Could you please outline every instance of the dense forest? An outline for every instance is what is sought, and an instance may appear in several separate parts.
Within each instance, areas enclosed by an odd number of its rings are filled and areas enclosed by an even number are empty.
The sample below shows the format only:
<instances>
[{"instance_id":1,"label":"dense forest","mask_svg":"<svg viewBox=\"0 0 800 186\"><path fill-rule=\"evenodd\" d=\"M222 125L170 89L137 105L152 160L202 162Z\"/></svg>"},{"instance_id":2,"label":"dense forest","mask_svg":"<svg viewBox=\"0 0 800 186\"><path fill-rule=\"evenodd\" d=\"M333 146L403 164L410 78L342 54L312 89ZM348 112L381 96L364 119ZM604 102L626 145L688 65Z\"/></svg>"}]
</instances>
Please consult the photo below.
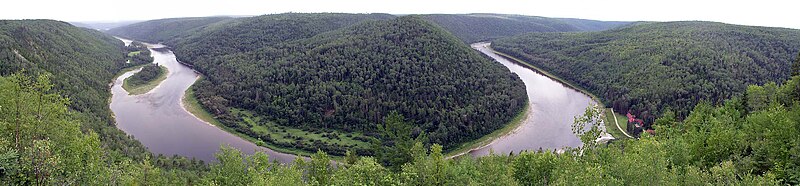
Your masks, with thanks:
<instances>
[{"instance_id":1,"label":"dense forest","mask_svg":"<svg viewBox=\"0 0 800 186\"><path fill-rule=\"evenodd\" d=\"M399 133L384 130L385 134L402 140L395 144L414 144L402 150L399 145L386 148L406 157L387 168L381 164L386 157L359 157L350 153L334 167L328 155L320 151L309 160L299 158L293 163L283 165L268 161L267 155L261 152L248 156L235 149L223 146L216 156L218 161L206 166L183 166L179 163L167 161L167 166L155 166L149 161L114 160L105 155L96 134L79 130L80 124L67 109L68 101L57 94L48 93L52 86L46 76L33 77L16 74L0 78L0 108L20 108L0 110L0 185L50 185L54 184L111 185L599 185L639 185L644 183L662 185L779 185L800 183L800 168L797 161L800 155L800 110L800 76L796 76L782 86L772 83L762 86L749 86L745 97L737 97L715 107L706 102L698 104L684 121L677 121L672 112L666 112L653 126L658 132L653 135L644 133L640 139L615 141L607 145L596 144L592 141L599 136L599 113L588 107L585 116L576 118L574 128L593 126L589 131L577 133L585 145L561 153L545 152L525 152L509 155L493 155L477 158L467 157L447 159L442 156L442 147L435 144L427 148L420 141L410 141L413 134L409 129ZM411 124L395 113L385 118L386 129L405 128Z\"/></svg>"},{"instance_id":2,"label":"dense forest","mask_svg":"<svg viewBox=\"0 0 800 186\"><path fill-rule=\"evenodd\" d=\"M252 18L254 22L243 28L235 25L214 33L260 32L271 29L274 35L257 35L268 39L259 39L249 35L199 36L174 47L179 58L207 76L193 88L199 101L228 127L274 145L313 152L322 149L332 154L344 155L345 150L352 148L360 154L370 154L365 145L377 130L376 124L391 111L397 111L411 120L417 133L425 133L432 142L441 144L447 149L466 141L478 138L504 126L525 106L526 98L522 81L503 67L478 54L440 28L414 16L386 20L360 21L351 19L383 15L313 14L286 14ZM328 137L316 139L273 131L274 125L303 130ZM251 115L233 109L242 109L258 116L257 122L249 122ZM350 144L331 142L345 135L345 141L357 140ZM344 28L324 32L339 27Z\"/></svg>"},{"instance_id":3,"label":"dense forest","mask_svg":"<svg viewBox=\"0 0 800 186\"><path fill-rule=\"evenodd\" d=\"M154 60L149 49L148 50L147 46L140 42L136 41L132 41L129 45L125 47L127 53L126 57L127 57L126 63L141 64L151 63Z\"/></svg>"},{"instance_id":4,"label":"dense forest","mask_svg":"<svg viewBox=\"0 0 800 186\"><path fill-rule=\"evenodd\" d=\"M136 40L151 43L167 42L171 40L188 34L192 32L196 32L206 27L215 23L233 19L230 17L194 17L190 18L176 18L162 19L146 21L109 29L106 33L125 38L135 38Z\"/></svg>"},{"instance_id":5,"label":"dense forest","mask_svg":"<svg viewBox=\"0 0 800 186\"><path fill-rule=\"evenodd\" d=\"M523 60L574 83L601 97L604 103L620 113L630 112L640 118L645 118L646 123L652 123L657 116L669 110L675 111L679 118L685 118L693 107L702 100L707 100L713 103L721 103L726 99L743 94L748 84L763 84L767 82L783 82L789 77L789 65L800 48L800 31L791 29L743 26L709 22L666 22L664 23L641 23L601 32L573 33L531 33L498 40L491 45L496 50Z\"/></svg>"},{"instance_id":6,"label":"dense forest","mask_svg":"<svg viewBox=\"0 0 800 186\"><path fill-rule=\"evenodd\" d=\"M166 69L155 64L152 65L147 65L143 66L141 70L133 75L126 79L125 78L125 82L127 86L134 87L141 86L146 84L157 79L159 76L163 76L167 73Z\"/></svg>"},{"instance_id":7,"label":"dense forest","mask_svg":"<svg viewBox=\"0 0 800 186\"><path fill-rule=\"evenodd\" d=\"M532 32L564 32L595 31L605 30L627 24L629 22L600 21L579 19L548 18L544 17L502 14L431 14L427 15L420 15L425 19L441 26L466 43L471 43L491 40Z\"/></svg>"}]
</instances>

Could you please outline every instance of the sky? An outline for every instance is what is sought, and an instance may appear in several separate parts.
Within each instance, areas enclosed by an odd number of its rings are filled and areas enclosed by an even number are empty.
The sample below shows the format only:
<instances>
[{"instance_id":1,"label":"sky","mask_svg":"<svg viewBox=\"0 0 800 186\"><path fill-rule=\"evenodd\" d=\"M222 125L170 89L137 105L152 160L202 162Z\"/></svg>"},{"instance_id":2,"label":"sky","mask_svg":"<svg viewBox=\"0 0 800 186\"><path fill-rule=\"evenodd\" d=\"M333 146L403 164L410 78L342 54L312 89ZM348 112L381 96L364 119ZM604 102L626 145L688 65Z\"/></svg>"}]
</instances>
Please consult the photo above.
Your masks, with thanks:
<instances>
[{"instance_id":1,"label":"sky","mask_svg":"<svg viewBox=\"0 0 800 186\"><path fill-rule=\"evenodd\" d=\"M479 1L469 0L282 0L278 1L260 0L129 0L123 1L103 0L8 0L0 4L0 19L51 19L80 22L110 22L128 20L145 20L176 17L191 17L225 15L258 15L291 12L325 12L415 14L444 13L450 14L473 13L493 13L514 14L551 17L578 18L611 21L682 21L691 20L712 21L745 25L780 27L800 29L800 0L757 0L753 1L723 0L660 0L656 1L642 0L486 0Z\"/></svg>"}]
</instances>

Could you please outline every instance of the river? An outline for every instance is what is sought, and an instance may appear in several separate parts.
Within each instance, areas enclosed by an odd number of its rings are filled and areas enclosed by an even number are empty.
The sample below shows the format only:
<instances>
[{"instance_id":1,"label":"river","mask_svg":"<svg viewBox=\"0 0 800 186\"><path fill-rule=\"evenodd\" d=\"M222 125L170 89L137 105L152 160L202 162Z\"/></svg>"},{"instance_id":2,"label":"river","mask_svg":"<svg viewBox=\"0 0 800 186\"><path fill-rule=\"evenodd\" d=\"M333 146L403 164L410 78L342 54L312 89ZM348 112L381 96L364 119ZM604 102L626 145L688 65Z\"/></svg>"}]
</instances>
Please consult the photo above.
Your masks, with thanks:
<instances>
[{"instance_id":1,"label":"river","mask_svg":"<svg viewBox=\"0 0 800 186\"><path fill-rule=\"evenodd\" d=\"M150 92L139 95L129 95L121 86L124 79L134 74L137 70L124 73L115 80L111 91L113 95L110 107L114 113L118 128L133 136L155 154L178 155L195 158L209 162L215 160L213 154L218 151L221 145L226 144L252 155L256 151L262 151L269 155L270 159L285 163L293 161L297 156L278 152L254 144L197 118L183 108L182 99L185 92L200 76L190 68L178 63L171 50L153 50L164 45L149 45L155 63L165 66L169 71L168 77ZM487 145L473 150L468 153L473 156L484 156L493 152L500 154L517 153L525 150L556 149L581 146L581 141L572 133L571 126L575 116L581 115L587 107L596 104L589 96L525 67L521 66L495 54L488 43L477 43L470 46L494 59L519 76L525 84L529 102L529 111L520 125L510 133L495 139ZM127 45L131 41L122 39Z\"/></svg>"},{"instance_id":2,"label":"river","mask_svg":"<svg viewBox=\"0 0 800 186\"><path fill-rule=\"evenodd\" d=\"M214 153L220 149L220 145L227 144L249 154L253 153L258 150L267 153L270 159L285 163L293 161L296 156L278 152L254 144L197 118L182 107L182 99L185 91L198 79L199 75L191 69L177 62L174 54L168 50L153 50L164 45L150 45L150 50L154 58L154 62L164 66L169 69L168 77L155 88L147 93L133 96L128 94L121 86L124 79L134 74L137 70L127 72L115 79L111 90L113 95L110 107L114 114L118 128L133 136L155 154L163 154L168 156L177 155L196 158L208 162L215 160ZM130 40L123 40L126 44L130 44Z\"/></svg>"},{"instance_id":3,"label":"river","mask_svg":"<svg viewBox=\"0 0 800 186\"><path fill-rule=\"evenodd\" d=\"M529 112L518 128L506 135L497 138L487 145L473 150L468 153L473 156L486 156L492 151L497 154L519 153L519 151L545 149L555 150L567 147L577 147L583 144L573 133L571 127L575 117L583 114L588 106L596 104L590 97L559 82L528 68L515 63L494 53L490 47L490 43L474 43L471 47L492 58L506 67L521 78L525 85L529 101Z\"/></svg>"}]
</instances>

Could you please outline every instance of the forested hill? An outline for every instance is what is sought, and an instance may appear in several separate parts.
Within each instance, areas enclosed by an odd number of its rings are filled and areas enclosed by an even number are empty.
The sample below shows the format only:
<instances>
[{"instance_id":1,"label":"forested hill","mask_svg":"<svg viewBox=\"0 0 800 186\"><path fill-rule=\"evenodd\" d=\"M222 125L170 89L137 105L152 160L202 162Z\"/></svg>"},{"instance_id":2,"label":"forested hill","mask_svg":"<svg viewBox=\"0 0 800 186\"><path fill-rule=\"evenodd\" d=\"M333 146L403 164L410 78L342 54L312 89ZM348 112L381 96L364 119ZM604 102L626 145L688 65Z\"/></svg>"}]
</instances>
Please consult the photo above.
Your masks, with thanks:
<instances>
[{"instance_id":1,"label":"forested hill","mask_svg":"<svg viewBox=\"0 0 800 186\"><path fill-rule=\"evenodd\" d=\"M151 43L168 42L173 39L198 31L207 26L222 21L234 19L230 17L193 17L189 18L173 18L153 20L136 23L110 29L107 33L121 37L128 38L134 38L137 40Z\"/></svg>"},{"instance_id":2,"label":"forested hill","mask_svg":"<svg viewBox=\"0 0 800 186\"><path fill-rule=\"evenodd\" d=\"M604 30L627 24L629 22L618 22L587 20L579 19L552 18L533 16L514 15L504 14L432 14L428 15L421 15L426 19L435 23L443 27L466 43L471 43L496 39L531 32L565 32L588 31L595 31Z\"/></svg>"},{"instance_id":3,"label":"forested hill","mask_svg":"<svg viewBox=\"0 0 800 186\"><path fill-rule=\"evenodd\" d=\"M394 18L394 16L387 14L355 14L333 13L307 14L301 13L287 13L240 18L219 24L175 40L166 44L175 45L175 51L179 60L191 63L206 63L209 58L242 52L247 52L284 42L307 38L319 34L355 24L367 20L384 20ZM206 67L201 64L200 68Z\"/></svg>"},{"instance_id":4,"label":"forested hill","mask_svg":"<svg viewBox=\"0 0 800 186\"><path fill-rule=\"evenodd\" d=\"M71 101L70 108L78 111L83 129L90 129L99 134L104 146L114 149L119 149L140 156L146 151L136 142L115 127L108 104L110 93L108 84L116 73L125 67L135 65L140 60L135 60L131 63L126 63L126 49L122 41L97 31L76 27L64 22L49 20L2 20L0 24L0 76L7 76L24 70L25 74L36 76L36 74L51 74L50 79L54 84L53 90Z\"/></svg>"},{"instance_id":5,"label":"forested hill","mask_svg":"<svg viewBox=\"0 0 800 186\"><path fill-rule=\"evenodd\" d=\"M574 82L601 97L605 103L621 113L629 111L641 117L651 119L665 109L671 108L681 116L686 116L689 110L702 99L717 103L732 96L742 94L748 84L762 84L770 81L781 82L789 77L789 67L800 47L800 30L732 25L712 22L664 22L662 23L641 23L607 31L584 33L532 33L498 40L491 45L496 50L517 57L567 80Z\"/></svg>"},{"instance_id":6,"label":"forested hill","mask_svg":"<svg viewBox=\"0 0 800 186\"><path fill-rule=\"evenodd\" d=\"M412 122L417 132L425 131L430 139L449 148L456 144L481 137L505 125L522 109L526 101L524 86L519 79L502 66L480 55L441 28L416 16L396 18L387 14L279 14L239 19L220 24L176 41L173 48L179 59L205 74L206 78L195 85L196 96L209 111L213 112L226 125L238 131L279 146L310 151L321 149L333 154L342 155L347 148L368 154L367 136L373 136L380 122L392 111L398 111ZM341 143L334 137L317 139L279 131L267 131L273 125L297 129L325 136L339 136L354 143ZM247 122L257 116L256 123Z\"/></svg>"}]
</instances>

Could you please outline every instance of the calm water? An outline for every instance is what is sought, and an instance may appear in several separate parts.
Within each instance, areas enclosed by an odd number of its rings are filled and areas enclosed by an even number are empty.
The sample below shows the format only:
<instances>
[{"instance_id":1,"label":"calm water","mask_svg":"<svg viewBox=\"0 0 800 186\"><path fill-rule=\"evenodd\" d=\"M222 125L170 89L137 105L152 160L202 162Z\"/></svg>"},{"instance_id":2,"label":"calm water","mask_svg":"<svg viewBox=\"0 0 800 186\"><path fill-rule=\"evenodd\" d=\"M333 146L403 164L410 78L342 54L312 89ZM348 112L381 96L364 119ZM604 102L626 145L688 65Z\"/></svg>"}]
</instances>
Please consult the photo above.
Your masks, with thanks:
<instances>
[{"instance_id":1,"label":"calm water","mask_svg":"<svg viewBox=\"0 0 800 186\"><path fill-rule=\"evenodd\" d=\"M115 79L112 89L112 101L110 106L115 116L118 128L133 136L142 143L152 152L156 154L173 155L173 154L200 159L208 162L215 159L213 154L218 151L221 145L227 144L249 154L257 150L263 151L269 155L271 160L277 160L284 163L293 161L295 156L274 151L256 145L220 129L197 118L192 115L182 107L181 100L185 91L200 77L193 70L177 62L173 52L166 50L160 52L150 49L154 59L154 63L167 67L169 71L168 77L155 88L148 93L134 96L129 95L121 86L123 80L138 71L128 72ZM155 48L164 47L160 45L150 45Z\"/></svg>"},{"instance_id":2,"label":"calm water","mask_svg":"<svg viewBox=\"0 0 800 186\"><path fill-rule=\"evenodd\" d=\"M511 71L519 75L525 85L529 99L529 111L526 118L520 126L511 133L496 139L490 145L468 152L473 156L481 156L488 155L492 149L496 154L507 154L511 152L517 153L526 150L551 149L560 149L566 147L576 147L583 144L572 132L571 127L575 116L582 115L587 107L596 104L590 97L532 70L514 63L493 53L489 43L474 43L471 47L487 55L507 67Z\"/></svg>"}]
</instances>

